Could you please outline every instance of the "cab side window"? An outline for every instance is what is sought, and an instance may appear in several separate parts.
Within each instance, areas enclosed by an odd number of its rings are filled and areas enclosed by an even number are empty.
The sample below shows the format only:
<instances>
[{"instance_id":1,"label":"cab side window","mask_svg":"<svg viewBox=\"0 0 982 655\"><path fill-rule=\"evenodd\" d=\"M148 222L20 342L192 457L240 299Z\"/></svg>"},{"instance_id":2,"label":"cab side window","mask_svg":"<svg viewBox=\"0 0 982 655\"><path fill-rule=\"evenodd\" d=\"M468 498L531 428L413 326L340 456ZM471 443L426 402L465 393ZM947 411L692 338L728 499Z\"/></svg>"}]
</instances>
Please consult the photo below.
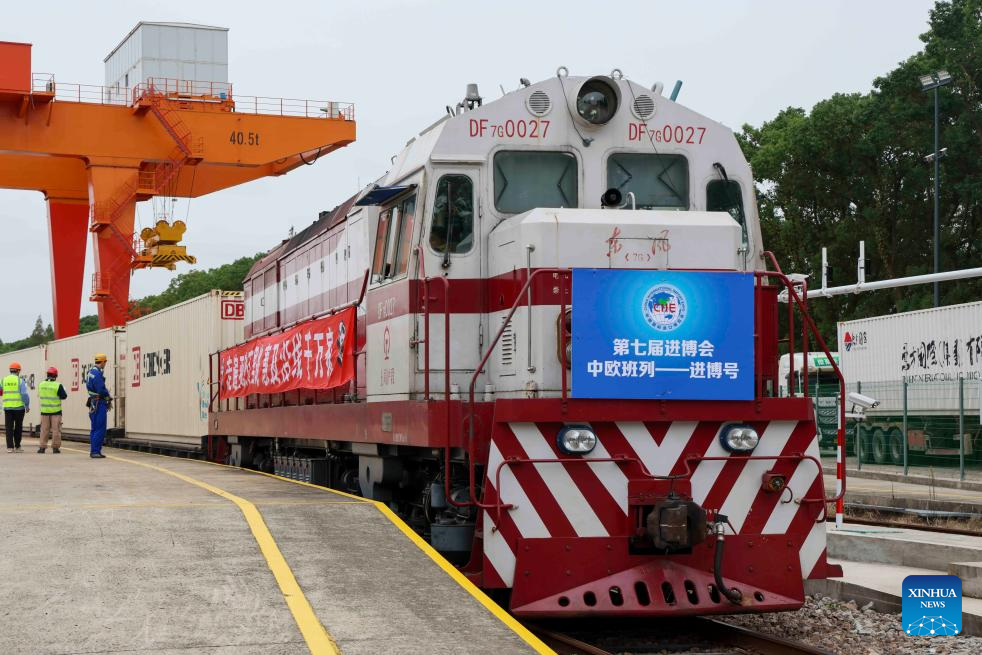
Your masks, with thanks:
<instances>
[{"instance_id":1,"label":"cab side window","mask_svg":"<svg viewBox=\"0 0 982 655\"><path fill-rule=\"evenodd\" d=\"M396 251L394 264L396 276L401 276L407 272L412 248L412 239L415 215L415 209L416 197L412 196L401 204L400 211L400 224L399 228L398 241L395 247Z\"/></svg>"},{"instance_id":2,"label":"cab side window","mask_svg":"<svg viewBox=\"0 0 982 655\"><path fill-rule=\"evenodd\" d=\"M430 245L435 252L460 254L467 253L472 249L474 240L474 205L473 182L469 176L460 174L449 174L439 177L434 198L433 217L429 239Z\"/></svg>"},{"instance_id":3,"label":"cab side window","mask_svg":"<svg viewBox=\"0 0 982 655\"><path fill-rule=\"evenodd\" d=\"M372 281L377 282L384 279L385 257L386 248L389 238L389 232L391 220L391 210L380 211L377 229L373 259L372 274Z\"/></svg>"},{"instance_id":4,"label":"cab side window","mask_svg":"<svg viewBox=\"0 0 982 655\"><path fill-rule=\"evenodd\" d=\"M730 213L736 222L745 227L745 217L741 189L739 183L733 180L712 180L707 184L706 197L706 207L708 212L718 211Z\"/></svg>"},{"instance_id":5,"label":"cab side window","mask_svg":"<svg viewBox=\"0 0 982 655\"><path fill-rule=\"evenodd\" d=\"M716 211L729 213L741 227L743 243L746 247L748 241L746 220L740 184L736 181L727 179L725 180L712 180L707 184L706 195L706 209L711 212Z\"/></svg>"},{"instance_id":6,"label":"cab side window","mask_svg":"<svg viewBox=\"0 0 982 655\"><path fill-rule=\"evenodd\" d=\"M381 211L379 217L373 258L372 281L378 282L397 277L406 273L411 252L411 245L414 222L416 196L412 195Z\"/></svg>"}]
</instances>

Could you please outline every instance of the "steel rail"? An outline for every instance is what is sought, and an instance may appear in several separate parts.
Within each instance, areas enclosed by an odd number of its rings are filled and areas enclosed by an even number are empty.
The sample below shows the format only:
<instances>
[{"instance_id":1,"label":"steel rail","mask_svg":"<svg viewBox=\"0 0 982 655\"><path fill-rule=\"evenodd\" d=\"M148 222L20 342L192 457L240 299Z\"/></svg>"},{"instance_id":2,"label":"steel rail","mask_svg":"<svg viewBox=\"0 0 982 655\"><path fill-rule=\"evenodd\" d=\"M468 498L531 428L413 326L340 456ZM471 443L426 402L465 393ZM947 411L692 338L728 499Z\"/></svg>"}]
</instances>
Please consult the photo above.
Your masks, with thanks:
<instances>
[{"instance_id":1,"label":"steel rail","mask_svg":"<svg viewBox=\"0 0 982 655\"><path fill-rule=\"evenodd\" d=\"M928 524L908 523L897 521L882 520L862 517L857 517L846 513L845 518L850 524L865 525L865 526L920 530L926 532L931 532L976 537L982 537L982 531L954 527L942 526L936 526Z\"/></svg>"},{"instance_id":2,"label":"steel rail","mask_svg":"<svg viewBox=\"0 0 982 655\"><path fill-rule=\"evenodd\" d=\"M752 649L764 655L835 655L830 651L804 643L731 624L717 619L705 618L699 618L699 622L712 639L730 646L738 646Z\"/></svg>"},{"instance_id":3,"label":"steel rail","mask_svg":"<svg viewBox=\"0 0 982 655\"><path fill-rule=\"evenodd\" d=\"M530 627L531 631L548 645L553 648L558 655L615 655L609 651L605 650L574 638L568 635L536 627Z\"/></svg>"},{"instance_id":4,"label":"steel rail","mask_svg":"<svg viewBox=\"0 0 982 655\"><path fill-rule=\"evenodd\" d=\"M714 618L696 617L683 632L694 632L701 638L729 647L747 648L762 655L835 655L830 651L801 642L735 625ZM538 636L560 655L612 655L616 653L647 652L658 649L649 644L636 648L615 647L615 651L610 651L563 633L530 625L530 630Z\"/></svg>"}]
</instances>

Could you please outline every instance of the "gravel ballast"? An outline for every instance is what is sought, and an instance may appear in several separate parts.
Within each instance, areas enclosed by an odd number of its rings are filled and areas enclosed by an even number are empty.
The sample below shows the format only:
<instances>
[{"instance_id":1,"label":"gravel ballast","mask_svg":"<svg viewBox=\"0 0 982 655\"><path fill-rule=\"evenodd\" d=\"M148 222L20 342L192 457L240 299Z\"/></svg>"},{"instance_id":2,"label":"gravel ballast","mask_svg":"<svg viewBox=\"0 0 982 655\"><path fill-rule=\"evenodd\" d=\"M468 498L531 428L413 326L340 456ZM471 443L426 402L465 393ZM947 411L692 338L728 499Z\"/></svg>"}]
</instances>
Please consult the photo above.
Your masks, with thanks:
<instances>
[{"instance_id":1,"label":"gravel ballast","mask_svg":"<svg viewBox=\"0 0 982 655\"><path fill-rule=\"evenodd\" d=\"M879 613L870 606L858 607L854 601L844 602L825 597L808 596L804 607L798 611L764 614L746 614L721 617L727 622L769 634L780 636L845 655L909 655L919 654L954 655L977 655L982 653L982 638L961 635L928 637L910 636L903 632L900 613Z\"/></svg>"}]
</instances>

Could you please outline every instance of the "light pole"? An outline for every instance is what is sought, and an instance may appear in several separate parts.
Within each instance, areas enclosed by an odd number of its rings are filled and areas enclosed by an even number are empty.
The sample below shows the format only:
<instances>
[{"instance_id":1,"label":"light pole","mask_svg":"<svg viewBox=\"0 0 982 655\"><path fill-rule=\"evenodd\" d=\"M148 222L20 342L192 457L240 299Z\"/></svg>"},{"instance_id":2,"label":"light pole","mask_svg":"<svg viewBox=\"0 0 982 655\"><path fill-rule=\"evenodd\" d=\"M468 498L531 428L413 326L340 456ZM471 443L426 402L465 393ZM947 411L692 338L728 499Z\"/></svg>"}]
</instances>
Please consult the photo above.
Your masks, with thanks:
<instances>
[{"instance_id":1,"label":"light pole","mask_svg":"<svg viewBox=\"0 0 982 655\"><path fill-rule=\"evenodd\" d=\"M934 200L933 223L934 273L940 273L940 228L939 224L940 202L939 196L940 180L940 159L943 155L939 149L939 103L938 88L952 83L952 77L945 69L918 77L923 91L933 91L934 101L934 145L933 154L928 161L933 161L934 171ZM939 282L934 282L933 289L933 303L935 308L940 305L940 297Z\"/></svg>"}]
</instances>

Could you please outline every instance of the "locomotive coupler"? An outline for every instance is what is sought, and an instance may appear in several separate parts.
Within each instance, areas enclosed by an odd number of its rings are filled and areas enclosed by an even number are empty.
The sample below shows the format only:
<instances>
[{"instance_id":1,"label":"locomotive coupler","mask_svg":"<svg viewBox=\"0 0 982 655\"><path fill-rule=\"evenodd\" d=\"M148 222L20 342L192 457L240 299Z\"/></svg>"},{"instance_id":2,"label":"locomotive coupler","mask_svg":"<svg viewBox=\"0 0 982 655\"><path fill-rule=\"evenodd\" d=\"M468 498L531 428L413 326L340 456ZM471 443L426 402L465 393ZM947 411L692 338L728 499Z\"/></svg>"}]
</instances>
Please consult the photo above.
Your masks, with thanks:
<instances>
[{"instance_id":1,"label":"locomotive coupler","mask_svg":"<svg viewBox=\"0 0 982 655\"><path fill-rule=\"evenodd\" d=\"M669 552L688 549L705 540L707 532L707 515L705 510L693 501L670 496L656 502L646 521L646 530L655 547Z\"/></svg>"}]
</instances>

